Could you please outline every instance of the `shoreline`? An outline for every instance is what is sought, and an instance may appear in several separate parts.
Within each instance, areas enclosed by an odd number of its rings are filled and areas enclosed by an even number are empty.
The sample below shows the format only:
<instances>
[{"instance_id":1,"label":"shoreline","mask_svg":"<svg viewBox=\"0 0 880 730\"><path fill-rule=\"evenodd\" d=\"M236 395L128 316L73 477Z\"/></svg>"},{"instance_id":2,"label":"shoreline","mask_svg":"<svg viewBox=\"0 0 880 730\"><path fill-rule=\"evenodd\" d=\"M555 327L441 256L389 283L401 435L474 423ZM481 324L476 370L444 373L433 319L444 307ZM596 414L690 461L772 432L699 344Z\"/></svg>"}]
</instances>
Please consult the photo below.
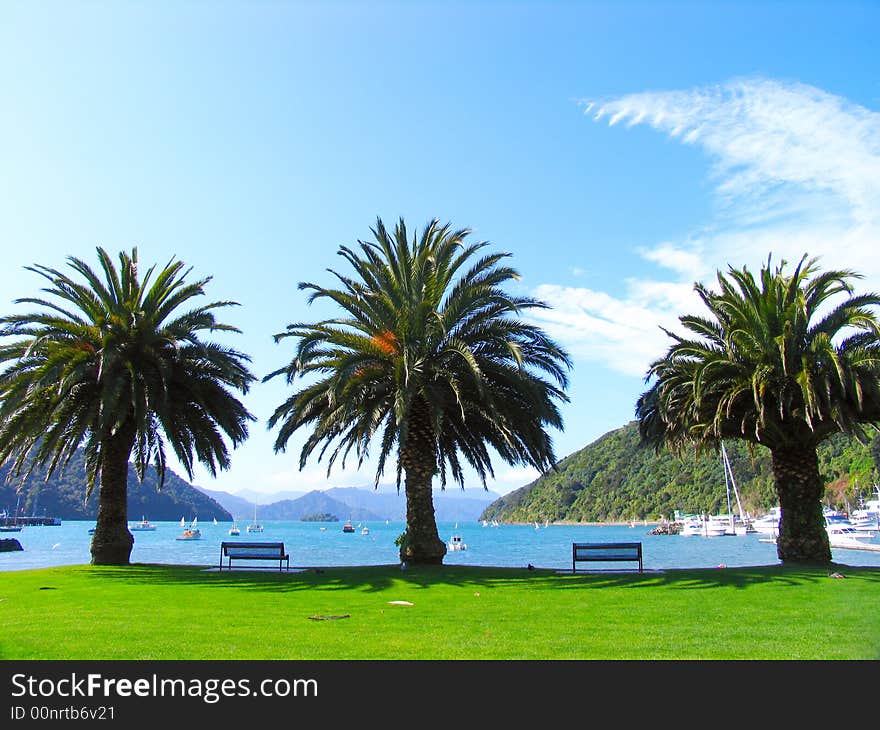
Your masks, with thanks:
<instances>
[{"instance_id":1,"label":"shoreline","mask_svg":"<svg viewBox=\"0 0 880 730\"><path fill-rule=\"evenodd\" d=\"M616 521L594 522L581 522L560 520L558 521L550 522L549 526L555 525L566 526L592 526L639 527L648 527L668 524L668 521L658 520L644 520L632 522L633 521ZM528 526L534 524L534 522L499 522L500 525ZM539 523L543 528L543 523Z\"/></svg>"}]
</instances>

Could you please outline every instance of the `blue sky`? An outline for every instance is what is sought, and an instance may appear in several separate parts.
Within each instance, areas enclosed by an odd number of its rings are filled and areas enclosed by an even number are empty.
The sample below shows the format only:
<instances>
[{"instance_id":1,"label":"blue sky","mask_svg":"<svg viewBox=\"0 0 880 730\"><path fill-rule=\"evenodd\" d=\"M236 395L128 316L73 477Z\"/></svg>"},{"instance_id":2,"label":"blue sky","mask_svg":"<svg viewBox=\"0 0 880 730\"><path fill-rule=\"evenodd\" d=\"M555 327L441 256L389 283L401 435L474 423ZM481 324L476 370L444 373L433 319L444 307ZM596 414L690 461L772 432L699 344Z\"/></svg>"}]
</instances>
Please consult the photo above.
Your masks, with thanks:
<instances>
[{"instance_id":1,"label":"blue sky","mask_svg":"<svg viewBox=\"0 0 880 730\"><path fill-rule=\"evenodd\" d=\"M61 267L69 254L93 261L96 245L116 252L136 245L145 264L181 258L200 275L212 275L208 296L242 303L225 318L244 332L229 341L250 354L259 377L288 361L290 349L271 340L288 323L321 317L295 286L302 280L330 283L326 268L340 266L337 248L367 237L377 217L419 226L436 216L509 253L523 276L518 286L553 305L539 320L574 356L565 432L553 434L560 458L631 420L647 366L668 344L658 325L675 327L677 315L699 310L691 295L694 281L710 281L717 269L816 254L827 267L852 268L865 275L862 286L880 291L880 55L875 51L880 5L875 2L358 2L7 2L0 6L0 239L0 311L12 311L14 298L34 294L40 280L22 268L35 263ZM273 491L372 484L373 470L334 472L329 480L317 461L298 471L298 444L275 456L265 420L287 392L281 380L254 386L246 402L256 417L248 442L233 453L233 468L214 479L199 470L195 482L211 489ZM535 474L497 462L493 490L504 493L529 481Z\"/></svg>"}]
</instances>

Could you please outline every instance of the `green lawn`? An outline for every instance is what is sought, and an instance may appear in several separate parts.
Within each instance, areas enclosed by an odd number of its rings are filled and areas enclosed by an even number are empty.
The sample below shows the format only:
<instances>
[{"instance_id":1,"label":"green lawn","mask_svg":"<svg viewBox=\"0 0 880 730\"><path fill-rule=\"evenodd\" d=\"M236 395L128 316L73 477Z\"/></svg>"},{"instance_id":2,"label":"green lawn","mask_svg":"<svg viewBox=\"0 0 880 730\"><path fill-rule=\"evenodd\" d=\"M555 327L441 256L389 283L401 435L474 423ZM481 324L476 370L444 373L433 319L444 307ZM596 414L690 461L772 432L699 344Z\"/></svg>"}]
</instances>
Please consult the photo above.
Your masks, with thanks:
<instances>
[{"instance_id":1,"label":"green lawn","mask_svg":"<svg viewBox=\"0 0 880 730\"><path fill-rule=\"evenodd\" d=\"M563 574L519 569L462 567L412 568L404 572L395 566L336 568L287 574L242 572L210 573L193 566L136 565L126 568L79 566L0 573L0 659L713 659L879 659L880 648L880 569L834 566L846 579L829 578L829 570L770 567L671 571L655 574ZM314 620L310 617L345 616L337 619ZM391 601L407 601L414 605L391 605Z\"/></svg>"}]
</instances>

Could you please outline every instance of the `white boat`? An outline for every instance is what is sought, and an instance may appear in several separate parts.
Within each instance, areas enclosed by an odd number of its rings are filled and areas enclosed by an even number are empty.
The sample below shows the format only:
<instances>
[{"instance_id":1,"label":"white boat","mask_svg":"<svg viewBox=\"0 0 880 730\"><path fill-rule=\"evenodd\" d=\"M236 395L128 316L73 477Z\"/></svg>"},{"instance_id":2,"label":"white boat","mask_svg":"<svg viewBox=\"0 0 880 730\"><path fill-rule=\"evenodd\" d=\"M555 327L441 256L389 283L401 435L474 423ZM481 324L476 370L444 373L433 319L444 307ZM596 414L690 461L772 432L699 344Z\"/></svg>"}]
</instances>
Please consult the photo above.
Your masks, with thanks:
<instances>
[{"instance_id":1,"label":"white boat","mask_svg":"<svg viewBox=\"0 0 880 730\"><path fill-rule=\"evenodd\" d=\"M878 495L878 499L874 499L866 502L862 502L860 507L852 512L849 518L852 525L856 530L872 533L873 532L880 532L880 486L875 485L874 489Z\"/></svg>"},{"instance_id":2,"label":"white boat","mask_svg":"<svg viewBox=\"0 0 880 730\"><path fill-rule=\"evenodd\" d=\"M157 529L157 525L148 521L144 516L141 521L137 523L131 523L129 526L129 530L134 531L153 531Z\"/></svg>"},{"instance_id":3,"label":"white boat","mask_svg":"<svg viewBox=\"0 0 880 730\"><path fill-rule=\"evenodd\" d=\"M462 541L462 537L459 535L452 535L448 544L448 551L462 551L467 549L466 544Z\"/></svg>"},{"instance_id":4,"label":"white boat","mask_svg":"<svg viewBox=\"0 0 880 730\"><path fill-rule=\"evenodd\" d=\"M367 526L363 526L361 533L363 535L368 535L369 533L370 532L368 527Z\"/></svg>"},{"instance_id":5,"label":"white boat","mask_svg":"<svg viewBox=\"0 0 880 730\"><path fill-rule=\"evenodd\" d=\"M682 523L682 527L678 534L682 536L717 537L725 536L727 527L726 524L714 522L708 517L704 515L686 517Z\"/></svg>"},{"instance_id":6,"label":"white boat","mask_svg":"<svg viewBox=\"0 0 880 730\"><path fill-rule=\"evenodd\" d=\"M847 548L862 549L866 543L872 540L872 534L856 530L853 526L846 521L832 521L826 523L826 530L828 534L829 542L830 546L834 548Z\"/></svg>"},{"instance_id":7,"label":"white boat","mask_svg":"<svg viewBox=\"0 0 880 730\"><path fill-rule=\"evenodd\" d=\"M236 536L240 535L240 530L237 526L237 524L233 521L232 527L229 529L228 534L231 536Z\"/></svg>"},{"instance_id":8,"label":"white boat","mask_svg":"<svg viewBox=\"0 0 880 730\"><path fill-rule=\"evenodd\" d=\"M218 525L218 522L216 518L213 518L213 525L216 526Z\"/></svg>"},{"instance_id":9,"label":"white boat","mask_svg":"<svg viewBox=\"0 0 880 730\"><path fill-rule=\"evenodd\" d=\"M756 519L752 520L751 524L755 531L761 534L770 535L774 537L778 536L779 532L779 524L781 517L781 510L779 506L771 508L769 512L765 515Z\"/></svg>"},{"instance_id":10,"label":"white boat","mask_svg":"<svg viewBox=\"0 0 880 730\"><path fill-rule=\"evenodd\" d=\"M264 530L262 525L258 523L257 518L257 504L255 501L254 510L254 519L251 524L247 525L246 530L249 533L262 533Z\"/></svg>"}]
</instances>

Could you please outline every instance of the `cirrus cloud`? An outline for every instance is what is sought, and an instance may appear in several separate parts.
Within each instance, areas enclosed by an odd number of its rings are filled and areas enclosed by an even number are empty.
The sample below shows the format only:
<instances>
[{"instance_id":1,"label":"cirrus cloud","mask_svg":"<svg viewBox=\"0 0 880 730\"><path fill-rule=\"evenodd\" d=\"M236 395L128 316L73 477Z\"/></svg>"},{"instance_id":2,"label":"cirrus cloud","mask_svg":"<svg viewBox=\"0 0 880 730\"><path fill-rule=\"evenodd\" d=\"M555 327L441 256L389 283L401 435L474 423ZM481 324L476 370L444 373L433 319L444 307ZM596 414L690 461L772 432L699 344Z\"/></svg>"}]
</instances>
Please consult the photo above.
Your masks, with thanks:
<instances>
[{"instance_id":1,"label":"cirrus cloud","mask_svg":"<svg viewBox=\"0 0 880 730\"><path fill-rule=\"evenodd\" d=\"M758 268L771 253L774 261L797 261L804 253L819 257L821 267L854 269L864 276L860 289L880 290L880 164L880 114L810 85L755 78L689 90L639 93L586 105L585 113L611 127L647 125L681 143L698 147L707 155L715 212L711 221L703 222L683 241L665 241L633 253L666 271L665 278L628 278L624 295L615 297L600 290L544 284L534 292L553 307L541 314L541 323L578 357L600 361L618 372L643 375L652 361L670 344L658 326L675 329L680 313L701 311L693 292L693 281L705 281L730 265Z\"/></svg>"}]
</instances>

